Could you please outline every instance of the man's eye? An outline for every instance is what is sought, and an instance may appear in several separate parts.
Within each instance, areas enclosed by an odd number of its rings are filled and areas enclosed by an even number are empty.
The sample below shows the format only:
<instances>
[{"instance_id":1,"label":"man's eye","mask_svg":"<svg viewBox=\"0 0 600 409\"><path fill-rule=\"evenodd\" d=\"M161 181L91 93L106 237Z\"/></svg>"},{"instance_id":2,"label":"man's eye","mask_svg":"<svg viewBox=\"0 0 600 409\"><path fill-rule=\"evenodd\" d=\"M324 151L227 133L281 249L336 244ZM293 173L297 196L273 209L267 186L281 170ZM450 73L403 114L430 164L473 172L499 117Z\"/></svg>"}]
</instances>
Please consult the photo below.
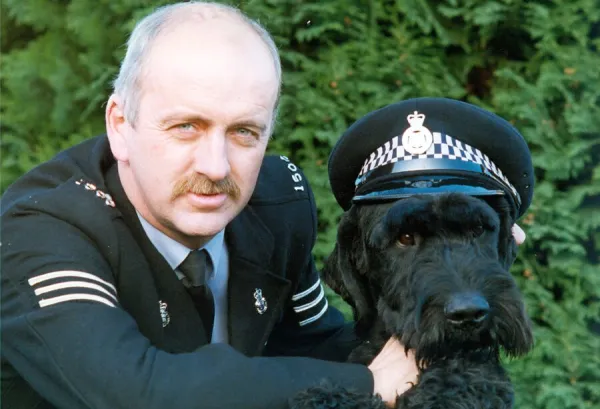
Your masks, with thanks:
<instances>
[{"instance_id":1,"label":"man's eye","mask_svg":"<svg viewBox=\"0 0 600 409\"><path fill-rule=\"evenodd\" d=\"M257 132L247 128L236 128L235 133L240 141L241 141L245 144L251 144L253 147L256 142L260 140L261 135Z\"/></svg>"},{"instance_id":2,"label":"man's eye","mask_svg":"<svg viewBox=\"0 0 600 409\"><path fill-rule=\"evenodd\" d=\"M193 131L195 128L193 124L191 123L184 123L176 125L176 127L178 130L187 131Z\"/></svg>"},{"instance_id":3,"label":"man's eye","mask_svg":"<svg viewBox=\"0 0 600 409\"><path fill-rule=\"evenodd\" d=\"M250 137L250 136L254 137L258 137L258 135L257 133L246 128L238 128L237 131L240 135Z\"/></svg>"}]
</instances>

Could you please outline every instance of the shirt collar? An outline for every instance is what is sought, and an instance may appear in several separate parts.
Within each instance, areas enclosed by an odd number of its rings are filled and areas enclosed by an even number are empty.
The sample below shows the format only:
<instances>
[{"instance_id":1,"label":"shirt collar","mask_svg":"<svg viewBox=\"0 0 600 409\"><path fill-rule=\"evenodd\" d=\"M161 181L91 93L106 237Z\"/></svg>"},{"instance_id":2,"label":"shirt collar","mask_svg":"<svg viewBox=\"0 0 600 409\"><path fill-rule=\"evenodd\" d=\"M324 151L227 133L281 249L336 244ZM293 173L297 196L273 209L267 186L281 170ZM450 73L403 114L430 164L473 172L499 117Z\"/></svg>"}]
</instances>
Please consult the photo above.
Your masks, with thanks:
<instances>
[{"instance_id":1,"label":"shirt collar","mask_svg":"<svg viewBox=\"0 0 600 409\"><path fill-rule=\"evenodd\" d=\"M159 252L165 259L174 271L185 259L191 250L187 247L163 233L153 226L147 221L137 212L136 212L143 228L149 239ZM219 264L224 241L224 230L223 229L203 246L198 249L206 249L212 261L213 269L213 273Z\"/></svg>"}]
</instances>

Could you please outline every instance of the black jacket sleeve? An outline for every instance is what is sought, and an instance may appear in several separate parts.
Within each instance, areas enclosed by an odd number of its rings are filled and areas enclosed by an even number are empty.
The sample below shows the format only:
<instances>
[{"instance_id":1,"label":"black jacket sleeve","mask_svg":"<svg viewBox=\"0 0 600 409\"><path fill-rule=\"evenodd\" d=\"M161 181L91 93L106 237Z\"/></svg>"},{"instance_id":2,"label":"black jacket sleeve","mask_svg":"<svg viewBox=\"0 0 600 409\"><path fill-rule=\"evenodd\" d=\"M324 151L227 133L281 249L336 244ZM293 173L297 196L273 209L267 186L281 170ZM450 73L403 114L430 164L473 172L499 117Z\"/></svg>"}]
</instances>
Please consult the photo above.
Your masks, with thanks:
<instances>
[{"instance_id":1,"label":"black jacket sleeve","mask_svg":"<svg viewBox=\"0 0 600 409\"><path fill-rule=\"evenodd\" d=\"M305 271L280 323L275 328L265 351L265 355L276 356L280 355L297 356L304 356L341 362L345 361L352 350L358 346L360 342L355 334L353 322L346 322L341 312L329 304L324 288L312 257Z\"/></svg>"},{"instance_id":2,"label":"black jacket sleeve","mask_svg":"<svg viewBox=\"0 0 600 409\"><path fill-rule=\"evenodd\" d=\"M265 351L266 355L306 356L335 361L345 361L352 350L358 346L360 342L355 335L353 322L345 322L344 318L340 311L329 305L324 284L316 267L312 252L304 251L298 280L292 280L297 283L286 310L280 322L275 328ZM303 198L306 202L306 213L293 219L298 224L294 229L298 231L305 230L311 234L310 243L310 249L314 247L318 230L316 201L311 187L302 171L294 165L293 166L303 184ZM272 214L267 213L263 217L268 220ZM275 226L277 221L273 219L271 224ZM290 266L287 270L291 272L294 268ZM310 220L310 228L306 228ZM295 264L300 259L294 259Z\"/></svg>"},{"instance_id":3,"label":"black jacket sleeve","mask_svg":"<svg viewBox=\"0 0 600 409\"><path fill-rule=\"evenodd\" d=\"M92 408L99 409L175 407L179 409L196 408L285 408L287 399L297 392L326 378L345 386L368 392L373 389L371 373L364 366L293 357L263 357L249 358L222 344L207 345L191 353L171 354L155 348L139 331L134 320L120 305L113 276L104 252L100 252L84 231L51 215L37 210L29 211L3 213L2 251L2 357L43 397L57 407L68 409Z\"/></svg>"}]
</instances>

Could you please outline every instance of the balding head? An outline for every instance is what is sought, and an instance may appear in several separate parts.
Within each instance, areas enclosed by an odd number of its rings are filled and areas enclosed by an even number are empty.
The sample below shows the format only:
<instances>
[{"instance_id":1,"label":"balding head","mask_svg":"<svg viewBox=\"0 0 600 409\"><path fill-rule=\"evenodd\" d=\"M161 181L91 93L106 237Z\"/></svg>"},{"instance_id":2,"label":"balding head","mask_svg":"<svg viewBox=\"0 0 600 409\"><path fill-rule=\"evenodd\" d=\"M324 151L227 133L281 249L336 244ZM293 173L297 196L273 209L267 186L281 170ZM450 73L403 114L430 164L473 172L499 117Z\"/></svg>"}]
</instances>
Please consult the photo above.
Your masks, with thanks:
<instances>
[{"instance_id":1,"label":"balding head","mask_svg":"<svg viewBox=\"0 0 600 409\"><path fill-rule=\"evenodd\" d=\"M262 44L272 61L275 75L278 84L277 95L279 95L281 84L281 66L277 48L270 34L257 22L244 15L240 10L231 6L210 2L192 1L190 2L173 4L159 8L138 23L130 36L127 46L127 51L114 84L114 92L121 97L126 118L130 124L135 125L138 113L140 101L144 87L144 80L153 68L153 64L149 63L151 54L156 54L154 48L157 43L164 43L161 39L178 30L183 26L197 30L189 32L195 36L187 40L197 43L199 47L205 47L206 43L211 42L216 43L215 35L220 34L218 41L227 40L224 34L233 27L237 28L228 37L232 44L246 37L245 41L255 40ZM176 41L181 41L181 36L171 36ZM154 55L154 61L160 61L160 55ZM234 33L238 33L238 39L234 38ZM203 26L211 29L202 30ZM163 50L169 49L163 46Z\"/></svg>"}]
</instances>

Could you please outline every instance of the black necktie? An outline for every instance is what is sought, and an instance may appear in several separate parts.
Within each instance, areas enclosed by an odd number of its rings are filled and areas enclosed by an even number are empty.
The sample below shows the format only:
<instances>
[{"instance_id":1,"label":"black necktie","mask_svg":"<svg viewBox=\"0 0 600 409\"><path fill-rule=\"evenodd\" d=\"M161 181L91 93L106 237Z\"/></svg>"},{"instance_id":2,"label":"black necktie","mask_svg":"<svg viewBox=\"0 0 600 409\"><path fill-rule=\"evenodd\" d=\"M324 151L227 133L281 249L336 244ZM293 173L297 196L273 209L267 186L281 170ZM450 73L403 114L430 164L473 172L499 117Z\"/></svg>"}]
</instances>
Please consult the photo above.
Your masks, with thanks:
<instances>
[{"instance_id":1,"label":"black necktie","mask_svg":"<svg viewBox=\"0 0 600 409\"><path fill-rule=\"evenodd\" d=\"M214 320L214 301L212 293L206 282L208 271L208 263L210 263L210 257L206 250L199 250L191 251L183 262L179 266L180 271L185 275L183 282L195 305L202 319L208 338L209 344L211 340Z\"/></svg>"}]
</instances>

